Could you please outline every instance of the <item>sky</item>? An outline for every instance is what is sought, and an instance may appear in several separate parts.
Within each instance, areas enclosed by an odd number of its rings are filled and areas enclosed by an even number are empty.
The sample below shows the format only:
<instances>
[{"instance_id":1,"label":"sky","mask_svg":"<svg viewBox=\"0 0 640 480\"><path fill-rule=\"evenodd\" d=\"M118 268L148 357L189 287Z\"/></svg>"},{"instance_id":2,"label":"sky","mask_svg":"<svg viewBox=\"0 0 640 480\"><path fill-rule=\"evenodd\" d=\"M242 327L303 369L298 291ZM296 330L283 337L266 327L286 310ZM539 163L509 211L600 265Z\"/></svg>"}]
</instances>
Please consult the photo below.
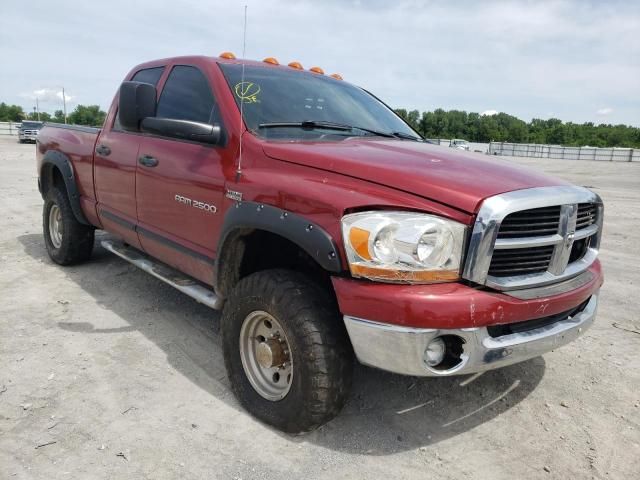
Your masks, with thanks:
<instances>
[{"instance_id":1,"label":"sky","mask_svg":"<svg viewBox=\"0 0 640 480\"><path fill-rule=\"evenodd\" d=\"M27 2L3 0L0 6L0 101L18 104L31 112L37 96L42 112L62 109L61 86L65 88L69 111L77 104L98 104L106 111L122 79L134 65L156 58L192 54L215 55L228 50L241 57L244 5L248 5L246 57L259 60L272 55L282 63L298 60L307 68L316 65L374 93L392 107L423 110L439 108L484 112L503 111L525 120L556 117L564 121L640 125L640 0L481 1L283 0L176 0L172 1L120 0L101 1L33 0Z\"/></svg>"}]
</instances>

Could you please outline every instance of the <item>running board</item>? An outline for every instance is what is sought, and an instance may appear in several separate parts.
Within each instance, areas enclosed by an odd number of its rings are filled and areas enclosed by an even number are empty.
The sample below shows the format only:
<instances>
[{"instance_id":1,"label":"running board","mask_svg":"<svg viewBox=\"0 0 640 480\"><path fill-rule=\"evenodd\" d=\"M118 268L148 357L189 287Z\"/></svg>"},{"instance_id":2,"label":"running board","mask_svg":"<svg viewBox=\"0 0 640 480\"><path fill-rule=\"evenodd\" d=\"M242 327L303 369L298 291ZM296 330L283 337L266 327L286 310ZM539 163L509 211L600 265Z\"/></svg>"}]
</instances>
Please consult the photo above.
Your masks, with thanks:
<instances>
[{"instance_id":1,"label":"running board","mask_svg":"<svg viewBox=\"0 0 640 480\"><path fill-rule=\"evenodd\" d=\"M221 309L223 303L219 297L211 290L206 288L199 283L176 270L164 264L153 260L136 249L104 239L101 243L102 247L136 266L142 270L161 280L203 304L217 310Z\"/></svg>"}]
</instances>

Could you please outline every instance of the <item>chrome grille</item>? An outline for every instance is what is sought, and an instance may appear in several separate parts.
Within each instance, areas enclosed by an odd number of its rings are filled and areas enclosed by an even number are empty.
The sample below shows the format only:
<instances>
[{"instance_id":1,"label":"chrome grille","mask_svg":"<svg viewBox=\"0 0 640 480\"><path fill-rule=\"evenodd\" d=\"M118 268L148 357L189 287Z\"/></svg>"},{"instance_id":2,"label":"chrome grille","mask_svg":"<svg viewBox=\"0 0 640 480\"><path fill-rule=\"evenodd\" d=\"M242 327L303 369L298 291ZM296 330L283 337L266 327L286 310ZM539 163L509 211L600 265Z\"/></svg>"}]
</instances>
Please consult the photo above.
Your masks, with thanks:
<instances>
[{"instance_id":1,"label":"chrome grille","mask_svg":"<svg viewBox=\"0 0 640 480\"><path fill-rule=\"evenodd\" d=\"M491 197L484 201L477 216L471 238L463 275L468 280L502 290L525 288L558 282L576 275L585 270L595 261L601 233L602 217L602 202L595 193L580 187L543 187L511 192Z\"/></svg>"}]
</instances>

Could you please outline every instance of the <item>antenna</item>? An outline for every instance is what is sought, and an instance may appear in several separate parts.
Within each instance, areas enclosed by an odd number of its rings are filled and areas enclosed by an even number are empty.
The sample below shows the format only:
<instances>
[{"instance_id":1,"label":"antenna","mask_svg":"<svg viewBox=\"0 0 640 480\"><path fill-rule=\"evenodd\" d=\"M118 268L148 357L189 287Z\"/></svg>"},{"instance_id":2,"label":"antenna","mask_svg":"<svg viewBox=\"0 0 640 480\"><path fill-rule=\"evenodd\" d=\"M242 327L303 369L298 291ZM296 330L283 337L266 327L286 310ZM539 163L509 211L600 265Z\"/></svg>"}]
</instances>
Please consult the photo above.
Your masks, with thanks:
<instances>
[{"instance_id":1,"label":"antenna","mask_svg":"<svg viewBox=\"0 0 640 480\"><path fill-rule=\"evenodd\" d=\"M244 96L240 94L240 123L239 146L239 155L238 164L236 172L236 183L239 182L242 172L241 165L242 167L242 139L244 131L243 106L244 102ZM246 40L247 18L247 4L244 7L244 21L243 38L242 59L243 59L241 75L241 88L244 88L245 69L245 65L244 60L246 57Z\"/></svg>"}]
</instances>

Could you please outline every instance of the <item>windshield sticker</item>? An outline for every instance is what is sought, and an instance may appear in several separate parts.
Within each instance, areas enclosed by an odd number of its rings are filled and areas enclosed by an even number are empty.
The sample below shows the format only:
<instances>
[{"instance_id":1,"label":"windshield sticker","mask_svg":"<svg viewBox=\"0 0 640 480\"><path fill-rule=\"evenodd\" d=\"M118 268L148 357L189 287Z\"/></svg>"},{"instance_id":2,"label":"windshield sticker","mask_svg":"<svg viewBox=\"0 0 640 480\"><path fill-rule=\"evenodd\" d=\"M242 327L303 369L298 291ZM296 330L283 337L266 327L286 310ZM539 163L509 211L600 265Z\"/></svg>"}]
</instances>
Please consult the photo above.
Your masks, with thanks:
<instances>
[{"instance_id":1,"label":"windshield sticker","mask_svg":"<svg viewBox=\"0 0 640 480\"><path fill-rule=\"evenodd\" d=\"M261 90L261 88L259 85L252 82L241 82L235 85L234 90L237 97L241 99L245 103L259 103L260 101L257 97Z\"/></svg>"}]
</instances>

